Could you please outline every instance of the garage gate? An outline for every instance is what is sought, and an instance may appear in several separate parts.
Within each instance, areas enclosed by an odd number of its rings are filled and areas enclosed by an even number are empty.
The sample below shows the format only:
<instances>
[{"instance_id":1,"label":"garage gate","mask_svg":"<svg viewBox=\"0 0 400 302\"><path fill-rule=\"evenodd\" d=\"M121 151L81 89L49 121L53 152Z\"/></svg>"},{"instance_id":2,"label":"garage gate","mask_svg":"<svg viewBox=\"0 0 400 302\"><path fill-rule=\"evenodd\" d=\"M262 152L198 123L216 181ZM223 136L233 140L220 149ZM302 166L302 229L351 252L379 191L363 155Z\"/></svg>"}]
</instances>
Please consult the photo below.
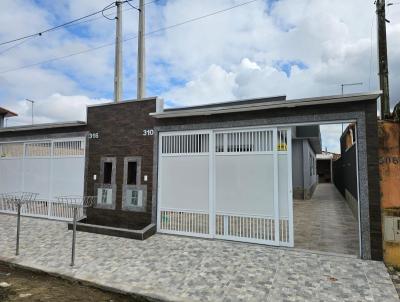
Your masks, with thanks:
<instances>
[{"instance_id":1,"label":"garage gate","mask_svg":"<svg viewBox=\"0 0 400 302\"><path fill-rule=\"evenodd\" d=\"M76 138L60 139L36 141L25 141L0 143L0 193L15 192L31 192L38 193L37 200L32 204L24 206L21 210L25 215L69 220L72 216L72 212L70 208L56 200L57 196L83 195L84 185L85 151L85 144L86 140L83 136ZM5 200L0 200L0 211L5 212L15 212L15 205L7 204Z\"/></svg>"},{"instance_id":2,"label":"garage gate","mask_svg":"<svg viewBox=\"0 0 400 302\"><path fill-rule=\"evenodd\" d=\"M193 131L160 133L159 140L158 231L164 233L186 235L209 238L216 238L265 244L287 246L293 246L293 225L291 151L291 128L253 128L248 129Z\"/></svg>"}]
</instances>

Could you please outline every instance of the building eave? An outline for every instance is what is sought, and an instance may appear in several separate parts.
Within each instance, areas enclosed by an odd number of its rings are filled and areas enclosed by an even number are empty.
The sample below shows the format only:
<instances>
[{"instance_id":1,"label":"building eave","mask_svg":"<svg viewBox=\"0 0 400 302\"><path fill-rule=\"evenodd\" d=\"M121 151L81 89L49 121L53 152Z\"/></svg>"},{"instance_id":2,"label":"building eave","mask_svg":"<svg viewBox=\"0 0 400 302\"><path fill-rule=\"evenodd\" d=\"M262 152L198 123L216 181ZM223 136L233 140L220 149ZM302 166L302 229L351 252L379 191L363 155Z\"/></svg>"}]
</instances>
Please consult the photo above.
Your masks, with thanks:
<instances>
[{"instance_id":1,"label":"building eave","mask_svg":"<svg viewBox=\"0 0 400 302\"><path fill-rule=\"evenodd\" d=\"M55 123L51 123L37 124L31 125L17 126L2 128L0 129L0 133L20 132L25 131L31 131L49 129L64 128L85 126L87 122L79 121L73 121L71 122Z\"/></svg>"},{"instance_id":2,"label":"building eave","mask_svg":"<svg viewBox=\"0 0 400 302\"><path fill-rule=\"evenodd\" d=\"M221 114L240 112L251 111L267 110L271 109L290 108L318 105L337 104L341 103L356 102L371 100L376 100L381 95L381 91L373 92L358 94L353 94L329 96L320 97L289 100L285 101L269 102L264 102L250 104L222 106L209 108L199 108L193 109L189 107L186 109L172 110L160 112L156 112L149 114L152 116L159 119L166 118L173 118L195 116L203 116Z\"/></svg>"}]
</instances>

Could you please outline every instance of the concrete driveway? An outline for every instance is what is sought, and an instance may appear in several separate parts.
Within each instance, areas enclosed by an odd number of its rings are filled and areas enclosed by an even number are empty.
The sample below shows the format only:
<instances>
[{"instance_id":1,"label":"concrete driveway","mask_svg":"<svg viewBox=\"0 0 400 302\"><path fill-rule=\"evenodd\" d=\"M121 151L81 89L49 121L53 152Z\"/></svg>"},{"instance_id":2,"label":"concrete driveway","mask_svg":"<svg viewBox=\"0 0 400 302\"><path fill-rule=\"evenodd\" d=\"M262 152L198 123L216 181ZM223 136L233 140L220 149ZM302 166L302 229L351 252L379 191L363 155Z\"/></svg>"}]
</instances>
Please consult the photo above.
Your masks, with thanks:
<instances>
[{"instance_id":1,"label":"concrete driveway","mask_svg":"<svg viewBox=\"0 0 400 302\"><path fill-rule=\"evenodd\" d=\"M16 216L0 214L0 259L49 272L75 278L118 290L147 296L166 301L353 301L379 301L384 302L399 301L397 294L386 268L382 262L364 261L351 257L321 254L249 244L207 240L163 235L156 235L145 241L139 241L78 232L76 267L69 267L71 234L65 223L29 218L22 218L21 255L14 257Z\"/></svg>"}]
</instances>

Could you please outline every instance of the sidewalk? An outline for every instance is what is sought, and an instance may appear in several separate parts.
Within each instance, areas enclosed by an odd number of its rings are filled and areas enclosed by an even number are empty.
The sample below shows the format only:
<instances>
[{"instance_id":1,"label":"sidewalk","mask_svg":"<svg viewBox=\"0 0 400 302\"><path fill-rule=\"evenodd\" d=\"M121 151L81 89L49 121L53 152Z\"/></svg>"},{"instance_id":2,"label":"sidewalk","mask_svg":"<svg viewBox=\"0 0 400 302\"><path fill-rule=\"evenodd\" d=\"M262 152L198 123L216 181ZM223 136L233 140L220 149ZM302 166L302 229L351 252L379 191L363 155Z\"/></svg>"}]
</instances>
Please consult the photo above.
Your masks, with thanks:
<instances>
[{"instance_id":1,"label":"sidewalk","mask_svg":"<svg viewBox=\"0 0 400 302\"><path fill-rule=\"evenodd\" d=\"M0 260L5 260L29 267L82 280L115 290L143 295L165 301L335 301L375 301L384 302L399 301L397 294L386 268L382 262L366 261L344 256L320 254L250 244L162 235L156 235L145 241L139 241L78 232L77 243L76 265L73 269L69 266L71 235L65 223L23 217L22 222L20 256L14 257L16 225L16 217L0 214Z\"/></svg>"}]
</instances>

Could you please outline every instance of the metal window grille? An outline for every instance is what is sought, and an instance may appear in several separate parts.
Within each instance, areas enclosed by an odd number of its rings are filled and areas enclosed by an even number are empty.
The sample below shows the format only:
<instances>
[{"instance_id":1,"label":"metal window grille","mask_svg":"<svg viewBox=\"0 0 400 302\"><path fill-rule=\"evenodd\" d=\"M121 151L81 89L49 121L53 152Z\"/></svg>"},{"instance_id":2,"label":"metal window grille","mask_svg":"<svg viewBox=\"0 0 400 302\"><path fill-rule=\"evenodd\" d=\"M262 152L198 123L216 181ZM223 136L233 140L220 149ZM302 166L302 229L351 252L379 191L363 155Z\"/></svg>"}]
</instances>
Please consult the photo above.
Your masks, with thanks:
<instances>
[{"instance_id":1,"label":"metal window grille","mask_svg":"<svg viewBox=\"0 0 400 302\"><path fill-rule=\"evenodd\" d=\"M0 144L0 157L6 158L15 157L23 157L24 144L22 143L3 143L5 144Z\"/></svg>"},{"instance_id":2,"label":"metal window grille","mask_svg":"<svg viewBox=\"0 0 400 302\"><path fill-rule=\"evenodd\" d=\"M53 155L57 157L74 156L83 156L85 153L85 149L84 142L80 140L76 140L78 141L60 141L54 142L53 149Z\"/></svg>"},{"instance_id":3,"label":"metal window grille","mask_svg":"<svg viewBox=\"0 0 400 302\"><path fill-rule=\"evenodd\" d=\"M288 137L287 139L288 131L286 130L278 130L277 134L278 138L278 147L277 145L278 151L288 151Z\"/></svg>"},{"instance_id":4,"label":"metal window grille","mask_svg":"<svg viewBox=\"0 0 400 302\"><path fill-rule=\"evenodd\" d=\"M224 133L216 133L216 153L238 153L261 152L268 152L273 151L273 130L258 130L254 131L243 131Z\"/></svg>"},{"instance_id":5,"label":"metal window grille","mask_svg":"<svg viewBox=\"0 0 400 302\"><path fill-rule=\"evenodd\" d=\"M209 153L209 134L188 134L186 135L170 135L162 137L162 154L190 154Z\"/></svg>"},{"instance_id":6,"label":"metal window grille","mask_svg":"<svg viewBox=\"0 0 400 302\"><path fill-rule=\"evenodd\" d=\"M44 157L51 156L51 142L37 142L33 143L29 143L25 145L25 156L28 157Z\"/></svg>"}]
</instances>

